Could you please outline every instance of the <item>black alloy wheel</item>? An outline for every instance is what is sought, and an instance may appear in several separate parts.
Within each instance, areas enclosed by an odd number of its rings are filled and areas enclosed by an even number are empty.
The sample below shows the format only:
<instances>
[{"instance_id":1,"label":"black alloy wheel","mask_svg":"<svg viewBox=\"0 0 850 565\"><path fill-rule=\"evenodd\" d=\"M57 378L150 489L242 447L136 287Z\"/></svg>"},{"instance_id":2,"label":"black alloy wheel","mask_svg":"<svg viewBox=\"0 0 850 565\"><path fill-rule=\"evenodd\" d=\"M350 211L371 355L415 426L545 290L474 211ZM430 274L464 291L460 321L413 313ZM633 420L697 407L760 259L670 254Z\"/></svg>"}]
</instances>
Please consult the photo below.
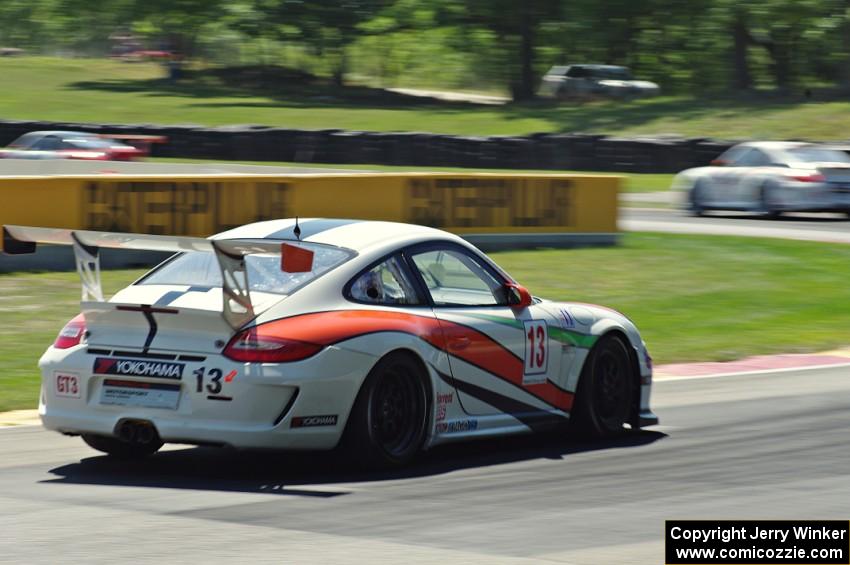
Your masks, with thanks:
<instances>
[{"instance_id":1,"label":"black alloy wheel","mask_svg":"<svg viewBox=\"0 0 850 565\"><path fill-rule=\"evenodd\" d=\"M700 217L705 215L704 198L704 187L698 180L691 189L689 194L690 206L690 212L695 216Z\"/></svg>"},{"instance_id":2,"label":"black alloy wheel","mask_svg":"<svg viewBox=\"0 0 850 565\"><path fill-rule=\"evenodd\" d=\"M760 190L760 205L762 213L767 219L776 219L780 217L782 213L774 204L776 198L775 193L777 190L776 186L772 183L765 183Z\"/></svg>"},{"instance_id":3,"label":"black alloy wheel","mask_svg":"<svg viewBox=\"0 0 850 565\"><path fill-rule=\"evenodd\" d=\"M579 382L574 413L574 423L582 434L592 437L611 437L623 433L625 424L629 421L633 404L636 379L625 344L622 339L616 336L603 336L592 350L584 366Z\"/></svg>"},{"instance_id":4,"label":"black alloy wheel","mask_svg":"<svg viewBox=\"0 0 850 565\"><path fill-rule=\"evenodd\" d=\"M358 462L373 467L401 466L410 462L420 450L426 436L428 419L428 396L424 371L418 363L407 353L392 353L384 358L373 368L361 389L349 420L347 431L348 447Z\"/></svg>"}]
</instances>

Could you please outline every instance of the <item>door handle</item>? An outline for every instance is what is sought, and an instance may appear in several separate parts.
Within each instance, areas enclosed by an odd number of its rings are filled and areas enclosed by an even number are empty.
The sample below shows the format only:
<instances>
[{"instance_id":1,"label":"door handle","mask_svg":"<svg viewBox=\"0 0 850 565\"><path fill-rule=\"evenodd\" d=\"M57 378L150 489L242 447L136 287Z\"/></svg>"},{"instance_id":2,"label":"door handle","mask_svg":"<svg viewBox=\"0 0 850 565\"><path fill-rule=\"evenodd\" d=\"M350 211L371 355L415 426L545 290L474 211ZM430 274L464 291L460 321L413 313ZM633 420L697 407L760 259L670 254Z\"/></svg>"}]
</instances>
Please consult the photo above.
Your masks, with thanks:
<instances>
[{"instance_id":1,"label":"door handle","mask_svg":"<svg viewBox=\"0 0 850 565\"><path fill-rule=\"evenodd\" d=\"M458 337L452 339L449 344L449 348L453 350L458 351L465 349L470 345L471 341L468 337Z\"/></svg>"}]
</instances>

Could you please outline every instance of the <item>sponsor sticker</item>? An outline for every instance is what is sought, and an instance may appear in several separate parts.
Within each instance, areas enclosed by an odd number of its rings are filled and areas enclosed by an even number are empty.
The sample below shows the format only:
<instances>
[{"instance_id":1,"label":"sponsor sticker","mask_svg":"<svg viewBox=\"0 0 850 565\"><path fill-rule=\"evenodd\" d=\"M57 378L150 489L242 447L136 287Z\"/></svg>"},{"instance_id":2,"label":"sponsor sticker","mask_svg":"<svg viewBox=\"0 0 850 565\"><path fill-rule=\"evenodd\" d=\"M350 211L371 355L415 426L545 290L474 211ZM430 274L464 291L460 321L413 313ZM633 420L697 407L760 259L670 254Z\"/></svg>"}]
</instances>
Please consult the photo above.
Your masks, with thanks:
<instances>
[{"instance_id":1,"label":"sponsor sticker","mask_svg":"<svg viewBox=\"0 0 850 565\"><path fill-rule=\"evenodd\" d=\"M95 359L93 371L95 374L125 376L151 377L175 379L181 379L186 364L180 363L166 362L151 360L142 360L99 357Z\"/></svg>"},{"instance_id":2,"label":"sponsor sticker","mask_svg":"<svg viewBox=\"0 0 850 565\"><path fill-rule=\"evenodd\" d=\"M54 372L54 381L55 385L54 390L55 394L60 397L81 398L81 389L79 375L75 373L65 372Z\"/></svg>"},{"instance_id":3,"label":"sponsor sticker","mask_svg":"<svg viewBox=\"0 0 850 565\"><path fill-rule=\"evenodd\" d=\"M101 390L100 403L108 405L135 406L154 408L176 409L179 403L180 385L175 384L153 383L112 379L105 379Z\"/></svg>"},{"instance_id":4,"label":"sponsor sticker","mask_svg":"<svg viewBox=\"0 0 850 565\"><path fill-rule=\"evenodd\" d=\"M314 416L297 416L292 418L290 428L316 427L321 426L336 426L338 417L336 415L318 415Z\"/></svg>"},{"instance_id":5,"label":"sponsor sticker","mask_svg":"<svg viewBox=\"0 0 850 565\"><path fill-rule=\"evenodd\" d=\"M437 393L437 404L436 421L440 422L445 420L447 412L447 405L453 403L454 395L453 391L448 393Z\"/></svg>"},{"instance_id":6,"label":"sponsor sticker","mask_svg":"<svg viewBox=\"0 0 850 565\"><path fill-rule=\"evenodd\" d=\"M561 309L560 312L563 323L563 327L566 329L571 329L575 328L575 321L567 309Z\"/></svg>"},{"instance_id":7,"label":"sponsor sticker","mask_svg":"<svg viewBox=\"0 0 850 565\"><path fill-rule=\"evenodd\" d=\"M438 433L452 433L474 431L478 429L478 423L477 419L471 419L454 420L447 422L439 422L436 427Z\"/></svg>"}]
</instances>

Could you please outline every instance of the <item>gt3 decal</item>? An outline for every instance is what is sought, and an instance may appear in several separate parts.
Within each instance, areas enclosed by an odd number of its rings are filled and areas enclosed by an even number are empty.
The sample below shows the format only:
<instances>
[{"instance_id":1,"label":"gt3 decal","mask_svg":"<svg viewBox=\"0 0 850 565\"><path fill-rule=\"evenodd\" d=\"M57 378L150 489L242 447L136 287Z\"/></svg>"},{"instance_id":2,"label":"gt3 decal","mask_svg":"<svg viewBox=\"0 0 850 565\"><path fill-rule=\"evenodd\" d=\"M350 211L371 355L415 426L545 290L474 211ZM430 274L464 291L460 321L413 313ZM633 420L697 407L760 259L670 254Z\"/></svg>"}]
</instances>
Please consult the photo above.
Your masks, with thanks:
<instances>
[{"instance_id":1,"label":"gt3 decal","mask_svg":"<svg viewBox=\"0 0 850 565\"><path fill-rule=\"evenodd\" d=\"M80 386L79 375L75 373L63 372L54 372L55 386L55 392L56 396L75 398L81 398L81 393Z\"/></svg>"},{"instance_id":2,"label":"gt3 decal","mask_svg":"<svg viewBox=\"0 0 850 565\"><path fill-rule=\"evenodd\" d=\"M178 380L182 378L183 370L186 364L180 363L142 360L99 357L95 359L93 370L94 374L108 375L150 377L174 379Z\"/></svg>"}]
</instances>

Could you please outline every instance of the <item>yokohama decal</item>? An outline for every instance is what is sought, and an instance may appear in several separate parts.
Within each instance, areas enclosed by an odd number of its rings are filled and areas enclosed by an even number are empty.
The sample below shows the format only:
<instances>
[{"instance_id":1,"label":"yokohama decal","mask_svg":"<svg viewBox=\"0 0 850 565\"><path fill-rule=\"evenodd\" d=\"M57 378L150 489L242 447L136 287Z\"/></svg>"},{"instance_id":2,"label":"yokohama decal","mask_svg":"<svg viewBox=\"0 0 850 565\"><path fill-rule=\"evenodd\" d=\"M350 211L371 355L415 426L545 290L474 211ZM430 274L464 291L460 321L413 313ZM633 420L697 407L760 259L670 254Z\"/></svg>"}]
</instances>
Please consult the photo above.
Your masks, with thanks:
<instances>
[{"instance_id":1,"label":"yokohama decal","mask_svg":"<svg viewBox=\"0 0 850 565\"><path fill-rule=\"evenodd\" d=\"M548 381L523 386L524 361L486 334L466 325L435 318L390 311L346 310L306 314L278 320L263 325L279 335L296 337L306 342L327 346L360 336L380 332L401 332L415 335L437 348L508 382L558 409L569 411L572 405L574 394L560 388ZM453 348L446 345L461 340L465 345L461 348Z\"/></svg>"},{"instance_id":2,"label":"yokohama decal","mask_svg":"<svg viewBox=\"0 0 850 565\"><path fill-rule=\"evenodd\" d=\"M181 363L175 363L144 360L105 358L99 357L95 359L93 370L95 374L126 376L155 377L181 380L185 365Z\"/></svg>"}]
</instances>

